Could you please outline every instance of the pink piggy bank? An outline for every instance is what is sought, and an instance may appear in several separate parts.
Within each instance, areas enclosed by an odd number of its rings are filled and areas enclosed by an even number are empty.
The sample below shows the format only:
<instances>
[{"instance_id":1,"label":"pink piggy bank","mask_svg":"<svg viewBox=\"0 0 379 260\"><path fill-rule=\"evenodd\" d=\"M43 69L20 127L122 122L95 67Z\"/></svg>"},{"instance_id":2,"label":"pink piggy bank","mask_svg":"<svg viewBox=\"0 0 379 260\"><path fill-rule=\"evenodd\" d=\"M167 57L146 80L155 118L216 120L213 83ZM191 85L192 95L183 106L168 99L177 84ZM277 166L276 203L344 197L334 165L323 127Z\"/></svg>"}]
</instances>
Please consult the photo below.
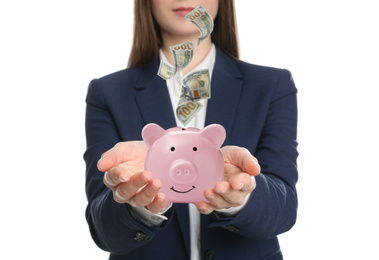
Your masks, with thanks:
<instances>
[{"instance_id":1,"label":"pink piggy bank","mask_svg":"<svg viewBox=\"0 0 379 260\"><path fill-rule=\"evenodd\" d=\"M220 148L226 137L226 131L221 125L215 124L210 125L201 130L194 128L188 128L174 127L166 131L158 125L150 123L146 125L142 131L142 137L148 149L145 161L145 169L151 172L154 178L159 178L162 182L162 186L161 190L166 196L166 203L164 208L167 208L169 204L174 202L183 203L196 203L202 200L206 200L203 195L205 188L212 187L218 182L222 180L224 173L224 160Z\"/></svg>"}]
</instances>

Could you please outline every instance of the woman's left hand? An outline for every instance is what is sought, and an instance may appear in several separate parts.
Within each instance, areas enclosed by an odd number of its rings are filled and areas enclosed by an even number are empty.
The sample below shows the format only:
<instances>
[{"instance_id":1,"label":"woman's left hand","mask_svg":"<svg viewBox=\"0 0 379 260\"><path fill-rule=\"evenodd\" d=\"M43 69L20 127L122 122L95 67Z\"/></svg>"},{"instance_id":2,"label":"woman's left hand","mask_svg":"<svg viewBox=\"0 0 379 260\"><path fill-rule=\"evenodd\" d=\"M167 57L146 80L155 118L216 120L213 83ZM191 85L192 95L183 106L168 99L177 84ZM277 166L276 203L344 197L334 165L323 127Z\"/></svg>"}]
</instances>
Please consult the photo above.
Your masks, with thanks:
<instances>
[{"instance_id":1,"label":"woman's left hand","mask_svg":"<svg viewBox=\"0 0 379 260\"><path fill-rule=\"evenodd\" d=\"M251 193L255 188L256 184L254 176L257 176L260 172L260 167L256 158L252 156L248 150L244 148L235 146L226 146L221 148L225 163L224 177L222 181L215 184L214 188L208 188L204 190L204 195L208 202L204 201L201 201L196 205L199 211L204 214L209 214L215 210L239 206L243 204L247 195Z\"/></svg>"}]
</instances>

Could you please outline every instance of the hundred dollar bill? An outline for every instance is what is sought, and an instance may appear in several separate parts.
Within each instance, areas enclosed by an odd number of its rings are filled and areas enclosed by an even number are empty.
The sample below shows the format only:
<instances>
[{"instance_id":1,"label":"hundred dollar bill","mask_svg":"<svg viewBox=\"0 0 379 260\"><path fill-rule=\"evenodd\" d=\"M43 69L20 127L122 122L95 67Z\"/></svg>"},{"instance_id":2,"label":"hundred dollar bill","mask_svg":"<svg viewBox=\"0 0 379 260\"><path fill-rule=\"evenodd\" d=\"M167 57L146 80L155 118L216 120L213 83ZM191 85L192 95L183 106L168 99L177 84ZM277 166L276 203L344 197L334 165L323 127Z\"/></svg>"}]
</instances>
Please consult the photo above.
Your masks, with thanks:
<instances>
[{"instance_id":1,"label":"hundred dollar bill","mask_svg":"<svg viewBox=\"0 0 379 260\"><path fill-rule=\"evenodd\" d=\"M170 79L175 73L175 69L173 67L162 60L161 60L159 68L157 75L166 80Z\"/></svg>"},{"instance_id":2,"label":"hundred dollar bill","mask_svg":"<svg viewBox=\"0 0 379 260\"><path fill-rule=\"evenodd\" d=\"M202 41L213 31L214 26L214 22L212 18L205 9L202 5L197 6L195 9L185 16L185 18L197 26L202 36L198 38L198 43L198 47Z\"/></svg>"},{"instance_id":3,"label":"hundred dollar bill","mask_svg":"<svg viewBox=\"0 0 379 260\"><path fill-rule=\"evenodd\" d=\"M187 42L172 46L170 48L173 58L175 65L175 71L174 75L177 71L184 69L192 60L194 55L194 47L192 42Z\"/></svg>"},{"instance_id":4,"label":"hundred dollar bill","mask_svg":"<svg viewBox=\"0 0 379 260\"><path fill-rule=\"evenodd\" d=\"M179 121L185 126L190 122L201 109L204 106L199 102L196 101L192 102L187 102L182 104L177 107L176 111L176 115Z\"/></svg>"},{"instance_id":5,"label":"hundred dollar bill","mask_svg":"<svg viewBox=\"0 0 379 260\"><path fill-rule=\"evenodd\" d=\"M209 75L209 70L207 69L197 71L193 72L187 76L183 79L183 83L181 88L181 92L179 100L179 105L186 102L197 100L205 99L209 99L211 96L210 82Z\"/></svg>"}]
</instances>

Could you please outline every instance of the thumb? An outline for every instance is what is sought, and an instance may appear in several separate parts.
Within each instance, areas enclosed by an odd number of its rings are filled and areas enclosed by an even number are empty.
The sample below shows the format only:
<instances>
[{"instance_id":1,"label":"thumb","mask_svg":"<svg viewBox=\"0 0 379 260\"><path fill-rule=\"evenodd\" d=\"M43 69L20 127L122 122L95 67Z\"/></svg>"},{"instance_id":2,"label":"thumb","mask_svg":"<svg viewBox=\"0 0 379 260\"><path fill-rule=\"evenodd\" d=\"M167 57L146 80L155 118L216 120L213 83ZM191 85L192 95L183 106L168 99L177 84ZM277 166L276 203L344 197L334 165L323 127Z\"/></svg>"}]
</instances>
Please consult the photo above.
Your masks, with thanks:
<instances>
[{"instance_id":1,"label":"thumb","mask_svg":"<svg viewBox=\"0 0 379 260\"><path fill-rule=\"evenodd\" d=\"M257 176L260 172L261 168L259 164L257 159L253 156L251 154L248 149L242 147L234 146L225 146L221 148L224 157L225 163L229 163L238 167L244 172L245 172L252 176Z\"/></svg>"},{"instance_id":2,"label":"thumb","mask_svg":"<svg viewBox=\"0 0 379 260\"><path fill-rule=\"evenodd\" d=\"M120 149L121 144L116 144L114 147L102 154L102 155L97 164L98 169L103 172L105 172L109 170L119 164L121 160L120 157L119 153L123 150Z\"/></svg>"},{"instance_id":3,"label":"thumb","mask_svg":"<svg viewBox=\"0 0 379 260\"><path fill-rule=\"evenodd\" d=\"M133 160L142 156L144 160L147 148L143 141L130 141L126 142L121 142L117 143L114 147L109 150L102 155L97 164L98 169L103 172L107 171L121 163Z\"/></svg>"}]
</instances>

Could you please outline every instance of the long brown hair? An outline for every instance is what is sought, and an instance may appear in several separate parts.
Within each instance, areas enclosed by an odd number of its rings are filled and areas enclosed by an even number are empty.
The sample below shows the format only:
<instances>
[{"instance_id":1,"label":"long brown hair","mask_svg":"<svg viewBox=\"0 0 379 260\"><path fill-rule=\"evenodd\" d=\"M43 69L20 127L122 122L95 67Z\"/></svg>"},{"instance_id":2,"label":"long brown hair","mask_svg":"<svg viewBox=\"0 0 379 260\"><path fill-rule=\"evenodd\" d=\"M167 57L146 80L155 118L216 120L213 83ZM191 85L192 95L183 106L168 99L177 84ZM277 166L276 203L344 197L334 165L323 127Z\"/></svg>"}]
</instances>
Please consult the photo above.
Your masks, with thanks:
<instances>
[{"instance_id":1,"label":"long brown hair","mask_svg":"<svg viewBox=\"0 0 379 260\"><path fill-rule=\"evenodd\" d=\"M157 57L162 44L161 32L158 24L152 14L150 6L150 0L135 0L134 7L134 17L133 40L127 68L150 65ZM225 54L234 59L239 59L239 53L238 34L235 16L234 0L219 0L219 7L217 15L214 22L214 29L211 35L212 42L220 48Z\"/></svg>"}]
</instances>

